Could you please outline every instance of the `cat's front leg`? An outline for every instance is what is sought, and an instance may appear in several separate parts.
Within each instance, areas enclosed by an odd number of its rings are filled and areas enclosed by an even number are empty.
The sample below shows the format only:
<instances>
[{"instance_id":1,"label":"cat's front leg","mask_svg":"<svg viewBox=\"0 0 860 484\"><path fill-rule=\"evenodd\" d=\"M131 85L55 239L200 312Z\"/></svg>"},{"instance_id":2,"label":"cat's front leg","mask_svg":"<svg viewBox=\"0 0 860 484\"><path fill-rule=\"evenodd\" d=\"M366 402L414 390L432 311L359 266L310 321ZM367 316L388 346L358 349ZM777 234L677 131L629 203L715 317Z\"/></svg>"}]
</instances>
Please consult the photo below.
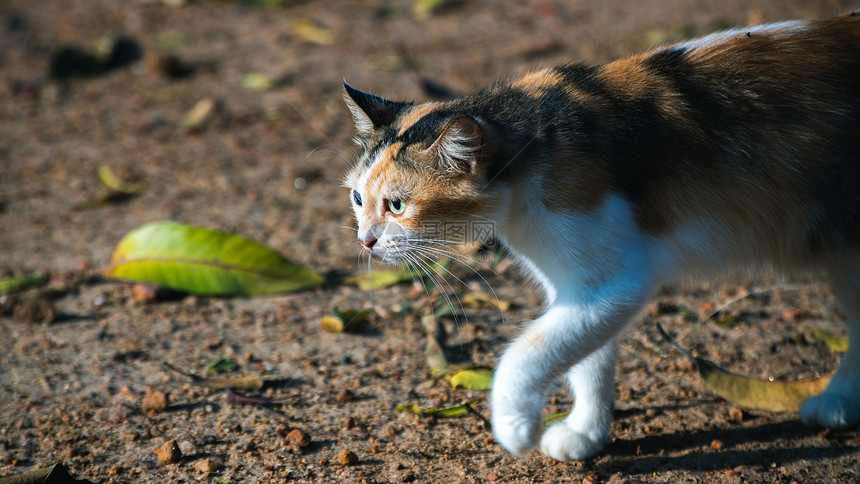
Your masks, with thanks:
<instances>
[{"instance_id":1,"label":"cat's front leg","mask_svg":"<svg viewBox=\"0 0 860 484\"><path fill-rule=\"evenodd\" d=\"M543 453L557 460L564 461L585 459L593 456L602 450L611 440L609 433L611 425L614 402L613 396L617 342L613 339L572 367L566 376L575 399L573 408L564 420L554 424L545 431L541 438L540 447Z\"/></svg>"},{"instance_id":2,"label":"cat's front leg","mask_svg":"<svg viewBox=\"0 0 860 484\"><path fill-rule=\"evenodd\" d=\"M514 455L522 455L539 443L542 427L541 412L549 382L581 361L583 365L570 371L575 393L576 405L570 417L563 422L565 427L554 427L544 436L541 447L544 453L559 460L566 460L587 458L600 451L608 441L608 426L611 421L611 397L614 363L614 338L645 301L650 290L646 284L636 285L619 298L602 299L594 304L576 304L559 300L518 337L503 355L496 370L491 397L492 422L495 439Z\"/></svg>"}]
</instances>

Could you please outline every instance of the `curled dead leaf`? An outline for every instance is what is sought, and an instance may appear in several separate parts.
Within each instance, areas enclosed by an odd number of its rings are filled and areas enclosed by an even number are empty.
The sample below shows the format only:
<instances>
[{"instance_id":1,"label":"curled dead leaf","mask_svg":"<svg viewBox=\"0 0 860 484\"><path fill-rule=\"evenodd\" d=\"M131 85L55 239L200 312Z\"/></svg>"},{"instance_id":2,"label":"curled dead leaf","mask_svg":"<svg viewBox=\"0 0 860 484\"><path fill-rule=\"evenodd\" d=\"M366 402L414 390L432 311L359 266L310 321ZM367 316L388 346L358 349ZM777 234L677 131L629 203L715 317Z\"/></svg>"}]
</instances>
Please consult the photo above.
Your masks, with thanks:
<instances>
[{"instance_id":1,"label":"curled dead leaf","mask_svg":"<svg viewBox=\"0 0 860 484\"><path fill-rule=\"evenodd\" d=\"M770 379L758 379L746 377L732 373L703 358L696 357L670 339L659 323L657 328L663 338L675 348L694 362L704 382L709 389L724 399L737 405L745 408L775 412L795 412L799 411L801 403L808 398L820 394L826 387L830 380L828 376L813 380L791 381L778 381Z\"/></svg>"}]
</instances>

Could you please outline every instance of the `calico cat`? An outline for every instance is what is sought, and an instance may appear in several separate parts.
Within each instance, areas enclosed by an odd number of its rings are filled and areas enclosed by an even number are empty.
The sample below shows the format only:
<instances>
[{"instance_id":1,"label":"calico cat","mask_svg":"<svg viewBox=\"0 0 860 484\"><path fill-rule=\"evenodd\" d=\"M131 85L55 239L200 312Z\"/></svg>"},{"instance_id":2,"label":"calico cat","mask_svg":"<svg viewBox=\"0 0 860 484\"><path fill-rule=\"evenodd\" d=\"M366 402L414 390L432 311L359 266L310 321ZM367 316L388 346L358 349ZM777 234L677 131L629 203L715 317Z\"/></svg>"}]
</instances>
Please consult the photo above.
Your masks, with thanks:
<instances>
[{"instance_id":1,"label":"calico cat","mask_svg":"<svg viewBox=\"0 0 860 484\"><path fill-rule=\"evenodd\" d=\"M428 258L450 252L452 243L495 236L502 240L545 291L548 307L506 350L498 363L490 399L495 440L517 456L536 446L557 460L584 459L597 453L609 442L617 336L658 286L686 275L707 275L730 268L749 267L824 271L840 300L851 330L849 348L825 392L804 402L799 416L808 426L847 427L860 423L860 12L830 19L786 22L716 33L699 39L658 48L599 67L568 65L543 69L454 100L419 104L388 101L345 85L345 98L354 118L361 154L346 180L358 224L358 241L375 257L396 264L429 265ZM549 381L564 373L576 400L569 417L542 433L541 411ZM454 223L460 230L444 233Z\"/></svg>"}]
</instances>

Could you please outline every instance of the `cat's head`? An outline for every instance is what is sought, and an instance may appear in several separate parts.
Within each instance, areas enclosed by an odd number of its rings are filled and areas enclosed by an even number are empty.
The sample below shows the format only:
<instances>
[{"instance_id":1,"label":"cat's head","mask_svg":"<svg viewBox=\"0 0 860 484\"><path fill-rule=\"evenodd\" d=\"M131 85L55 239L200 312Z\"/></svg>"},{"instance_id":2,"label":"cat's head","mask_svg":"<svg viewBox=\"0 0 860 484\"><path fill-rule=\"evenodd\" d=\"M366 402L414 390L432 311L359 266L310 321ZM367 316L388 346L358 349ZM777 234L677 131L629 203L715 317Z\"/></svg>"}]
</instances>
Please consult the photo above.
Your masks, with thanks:
<instances>
[{"instance_id":1,"label":"cat's head","mask_svg":"<svg viewBox=\"0 0 860 484\"><path fill-rule=\"evenodd\" d=\"M358 224L358 241L372 254L390 263L415 262L422 259L439 257L451 251L451 245L485 240L493 236L493 214L499 202L496 190L490 188L482 161L488 152L488 131L479 120L444 103L417 104L394 102L356 90L345 83L345 99L354 119L357 133L356 140L361 150L355 165L346 176L345 183Z\"/></svg>"}]
</instances>

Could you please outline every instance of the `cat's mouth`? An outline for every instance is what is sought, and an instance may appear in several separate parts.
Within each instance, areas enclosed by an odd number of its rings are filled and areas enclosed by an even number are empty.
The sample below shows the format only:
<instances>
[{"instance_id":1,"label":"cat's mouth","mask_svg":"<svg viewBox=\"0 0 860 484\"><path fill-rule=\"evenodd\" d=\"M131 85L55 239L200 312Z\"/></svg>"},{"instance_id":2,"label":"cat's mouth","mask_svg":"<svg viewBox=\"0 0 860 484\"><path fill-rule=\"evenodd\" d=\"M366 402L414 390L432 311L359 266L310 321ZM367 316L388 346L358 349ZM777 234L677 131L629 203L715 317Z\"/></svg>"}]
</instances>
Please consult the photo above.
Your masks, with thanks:
<instances>
[{"instance_id":1,"label":"cat's mouth","mask_svg":"<svg viewBox=\"0 0 860 484\"><path fill-rule=\"evenodd\" d=\"M398 249L373 247L375 248L369 249L365 248L364 250L369 254L372 259L394 265L402 265L410 259L403 250Z\"/></svg>"}]
</instances>

